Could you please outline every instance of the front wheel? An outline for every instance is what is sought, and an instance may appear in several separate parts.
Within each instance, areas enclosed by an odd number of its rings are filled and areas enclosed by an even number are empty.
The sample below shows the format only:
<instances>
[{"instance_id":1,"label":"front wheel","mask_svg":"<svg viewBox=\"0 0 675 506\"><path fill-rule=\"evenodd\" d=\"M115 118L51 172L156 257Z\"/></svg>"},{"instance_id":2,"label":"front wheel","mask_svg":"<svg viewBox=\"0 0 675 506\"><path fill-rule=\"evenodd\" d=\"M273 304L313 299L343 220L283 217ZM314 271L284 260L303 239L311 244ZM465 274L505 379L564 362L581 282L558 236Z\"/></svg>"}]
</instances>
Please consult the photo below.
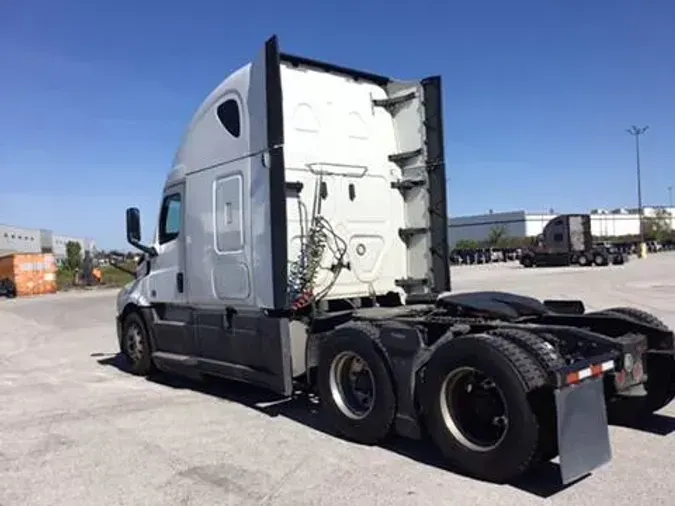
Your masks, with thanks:
<instances>
[{"instance_id":1,"label":"front wheel","mask_svg":"<svg viewBox=\"0 0 675 506\"><path fill-rule=\"evenodd\" d=\"M530 355L514 344L501 337L489 335L477 335L453 338L435 350L427 366L420 392L424 422L431 437L449 463L459 470L477 478L497 482L505 482L525 472L536 461L540 433L538 419L528 400L528 393L545 385L545 374Z\"/></svg>"},{"instance_id":2,"label":"front wheel","mask_svg":"<svg viewBox=\"0 0 675 506\"><path fill-rule=\"evenodd\" d=\"M152 351L148 334L144 322L138 313L130 313L124 320L122 334L122 351L130 363L130 369L133 374L142 376L146 376L154 371L154 365L152 361Z\"/></svg>"}]
</instances>

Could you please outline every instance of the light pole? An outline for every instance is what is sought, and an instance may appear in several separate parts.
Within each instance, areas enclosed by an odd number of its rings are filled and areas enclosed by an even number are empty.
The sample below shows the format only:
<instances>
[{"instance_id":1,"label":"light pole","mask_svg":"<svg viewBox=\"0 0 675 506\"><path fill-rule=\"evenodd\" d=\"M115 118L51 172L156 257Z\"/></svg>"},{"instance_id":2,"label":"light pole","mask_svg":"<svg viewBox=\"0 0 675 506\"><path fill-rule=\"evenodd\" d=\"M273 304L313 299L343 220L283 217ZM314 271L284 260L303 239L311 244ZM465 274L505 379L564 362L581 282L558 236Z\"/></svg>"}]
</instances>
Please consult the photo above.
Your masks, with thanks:
<instances>
[{"instance_id":1,"label":"light pole","mask_svg":"<svg viewBox=\"0 0 675 506\"><path fill-rule=\"evenodd\" d=\"M644 212L642 202L641 179L640 154L640 146L639 142L640 136L644 134L648 130L649 125L639 128L634 125L626 131L631 135L635 137L636 151L636 161L637 183L638 204L639 222L640 252L640 257L644 257L646 251L644 239Z\"/></svg>"},{"instance_id":2,"label":"light pole","mask_svg":"<svg viewBox=\"0 0 675 506\"><path fill-rule=\"evenodd\" d=\"M673 224L674 214L675 214L673 208L673 196L672 194L673 186L668 186L669 202L669 206L670 222L671 234L674 228Z\"/></svg>"}]
</instances>

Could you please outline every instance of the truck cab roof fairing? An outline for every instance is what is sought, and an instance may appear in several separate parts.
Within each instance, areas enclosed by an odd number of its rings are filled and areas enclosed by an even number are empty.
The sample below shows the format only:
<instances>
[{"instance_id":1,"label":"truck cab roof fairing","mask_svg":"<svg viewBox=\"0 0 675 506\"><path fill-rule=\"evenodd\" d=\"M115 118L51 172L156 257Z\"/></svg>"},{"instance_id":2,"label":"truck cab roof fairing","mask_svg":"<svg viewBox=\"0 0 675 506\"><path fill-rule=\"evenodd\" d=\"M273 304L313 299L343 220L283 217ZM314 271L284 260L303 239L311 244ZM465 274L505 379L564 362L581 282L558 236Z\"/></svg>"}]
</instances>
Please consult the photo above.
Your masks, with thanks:
<instances>
[{"instance_id":1,"label":"truck cab roof fairing","mask_svg":"<svg viewBox=\"0 0 675 506\"><path fill-rule=\"evenodd\" d=\"M199 127L200 122L207 113L215 108L226 94L235 90L239 90L242 101L246 100L245 92L249 85L252 64L250 61L228 75L221 82L203 101L193 115L184 133L173 160L172 169L167 178L166 187L184 179L186 174L214 164L224 163L233 158L230 154L222 153L220 157L209 156L203 149L208 140L204 142L204 133ZM278 53L278 63L309 68L346 76L358 80L368 81L380 86L385 86L393 82L391 78L334 64L286 53ZM267 48L271 43L278 48L278 41L276 36L272 36L266 43ZM264 149L269 146L251 147L248 153L242 153L244 156L257 149ZM275 145L274 139L269 139L271 145Z\"/></svg>"},{"instance_id":2,"label":"truck cab roof fairing","mask_svg":"<svg viewBox=\"0 0 675 506\"><path fill-rule=\"evenodd\" d=\"M184 133L174 158L171 172L167 181L167 186L173 181L181 180L190 172L229 161L240 156L246 156L247 152L233 153L229 144L218 141L227 134L215 116L217 107L226 96L231 96L241 104L243 110L246 105L246 94L249 82L251 63L248 63L226 77L205 99L193 115ZM246 136L248 132L246 115L242 113L242 136ZM208 119L209 114L214 116Z\"/></svg>"}]
</instances>

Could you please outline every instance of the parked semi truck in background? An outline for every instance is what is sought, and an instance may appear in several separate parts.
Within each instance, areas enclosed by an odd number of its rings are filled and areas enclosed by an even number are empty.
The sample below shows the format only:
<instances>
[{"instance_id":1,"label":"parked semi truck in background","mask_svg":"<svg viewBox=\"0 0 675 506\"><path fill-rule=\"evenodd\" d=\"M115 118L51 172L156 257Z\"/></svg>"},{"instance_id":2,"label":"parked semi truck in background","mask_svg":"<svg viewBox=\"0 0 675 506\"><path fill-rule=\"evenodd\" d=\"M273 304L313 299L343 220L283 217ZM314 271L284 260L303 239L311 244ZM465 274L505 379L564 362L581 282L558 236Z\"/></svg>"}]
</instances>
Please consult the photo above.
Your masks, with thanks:
<instances>
[{"instance_id":1,"label":"parked semi truck in background","mask_svg":"<svg viewBox=\"0 0 675 506\"><path fill-rule=\"evenodd\" d=\"M542 232L536 239L536 243L532 246L523 250L519 261L524 267L561 266L577 265L582 266L606 266L612 264L623 264L627 259L627 255L610 245L594 244L591 232L591 216L587 214L565 214L554 217L546 224Z\"/></svg>"},{"instance_id":2,"label":"parked semi truck in background","mask_svg":"<svg viewBox=\"0 0 675 506\"><path fill-rule=\"evenodd\" d=\"M163 190L157 232L151 244L141 242L139 209L126 210L127 241L145 253L135 280L118 293L117 314L119 344L134 373L145 376L156 369L194 376L215 376L252 383L289 397L298 387L318 391L325 417L345 438L374 445L393 432L418 440L426 430L447 460L466 474L493 481L506 481L559 454L563 482L569 482L611 459L606 405L625 410L651 412L673 399L673 333L650 316L628 308L587 314L581 301L544 301L505 292L451 293L440 77L401 81L280 52L273 36L255 60L229 75L204 101L189 124Z\"/></svg>"}]
</instances>

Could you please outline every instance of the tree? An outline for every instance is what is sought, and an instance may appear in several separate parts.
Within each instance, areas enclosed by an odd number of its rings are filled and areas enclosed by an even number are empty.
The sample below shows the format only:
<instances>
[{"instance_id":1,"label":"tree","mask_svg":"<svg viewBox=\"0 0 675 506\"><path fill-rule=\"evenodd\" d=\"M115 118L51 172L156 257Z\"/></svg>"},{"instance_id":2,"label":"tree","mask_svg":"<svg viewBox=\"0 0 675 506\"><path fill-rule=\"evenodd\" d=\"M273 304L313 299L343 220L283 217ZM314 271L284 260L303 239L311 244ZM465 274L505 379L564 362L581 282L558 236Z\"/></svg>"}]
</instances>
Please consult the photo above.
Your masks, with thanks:
<instances>
[{"instance_id":1,"label":"tree","mask_svg":"<svg viewBox=\"0 0 675 506\"><path fill-rule=\"evenodd\" d=\"M491 228L487 241L489 246L494 247L498 246L503 240L507 234L507 228L503 225L496 225Z\"/></svg>"},{"instance_id":2,"label":"tree","mask_svg":"<svg viewBox=\"0 0 675 506\"><path fill-rule=\"evenodd\" d=\"M531 246L534 238L530 237L507 236L500 239L499 244L499 248L523 248Z\"/></svg>"},{"instance_id":3,"label":"tree","mask_svg":"<svg viewBox=\"0 0 675 506\"><path fill-rule=\"evenodd\" d=\"M66 245L66 256L65 265L68 270L73 271L81 267L82 259L82 248L80 243L75 241L68 241Z\"/></svg>"}]
</instances>

